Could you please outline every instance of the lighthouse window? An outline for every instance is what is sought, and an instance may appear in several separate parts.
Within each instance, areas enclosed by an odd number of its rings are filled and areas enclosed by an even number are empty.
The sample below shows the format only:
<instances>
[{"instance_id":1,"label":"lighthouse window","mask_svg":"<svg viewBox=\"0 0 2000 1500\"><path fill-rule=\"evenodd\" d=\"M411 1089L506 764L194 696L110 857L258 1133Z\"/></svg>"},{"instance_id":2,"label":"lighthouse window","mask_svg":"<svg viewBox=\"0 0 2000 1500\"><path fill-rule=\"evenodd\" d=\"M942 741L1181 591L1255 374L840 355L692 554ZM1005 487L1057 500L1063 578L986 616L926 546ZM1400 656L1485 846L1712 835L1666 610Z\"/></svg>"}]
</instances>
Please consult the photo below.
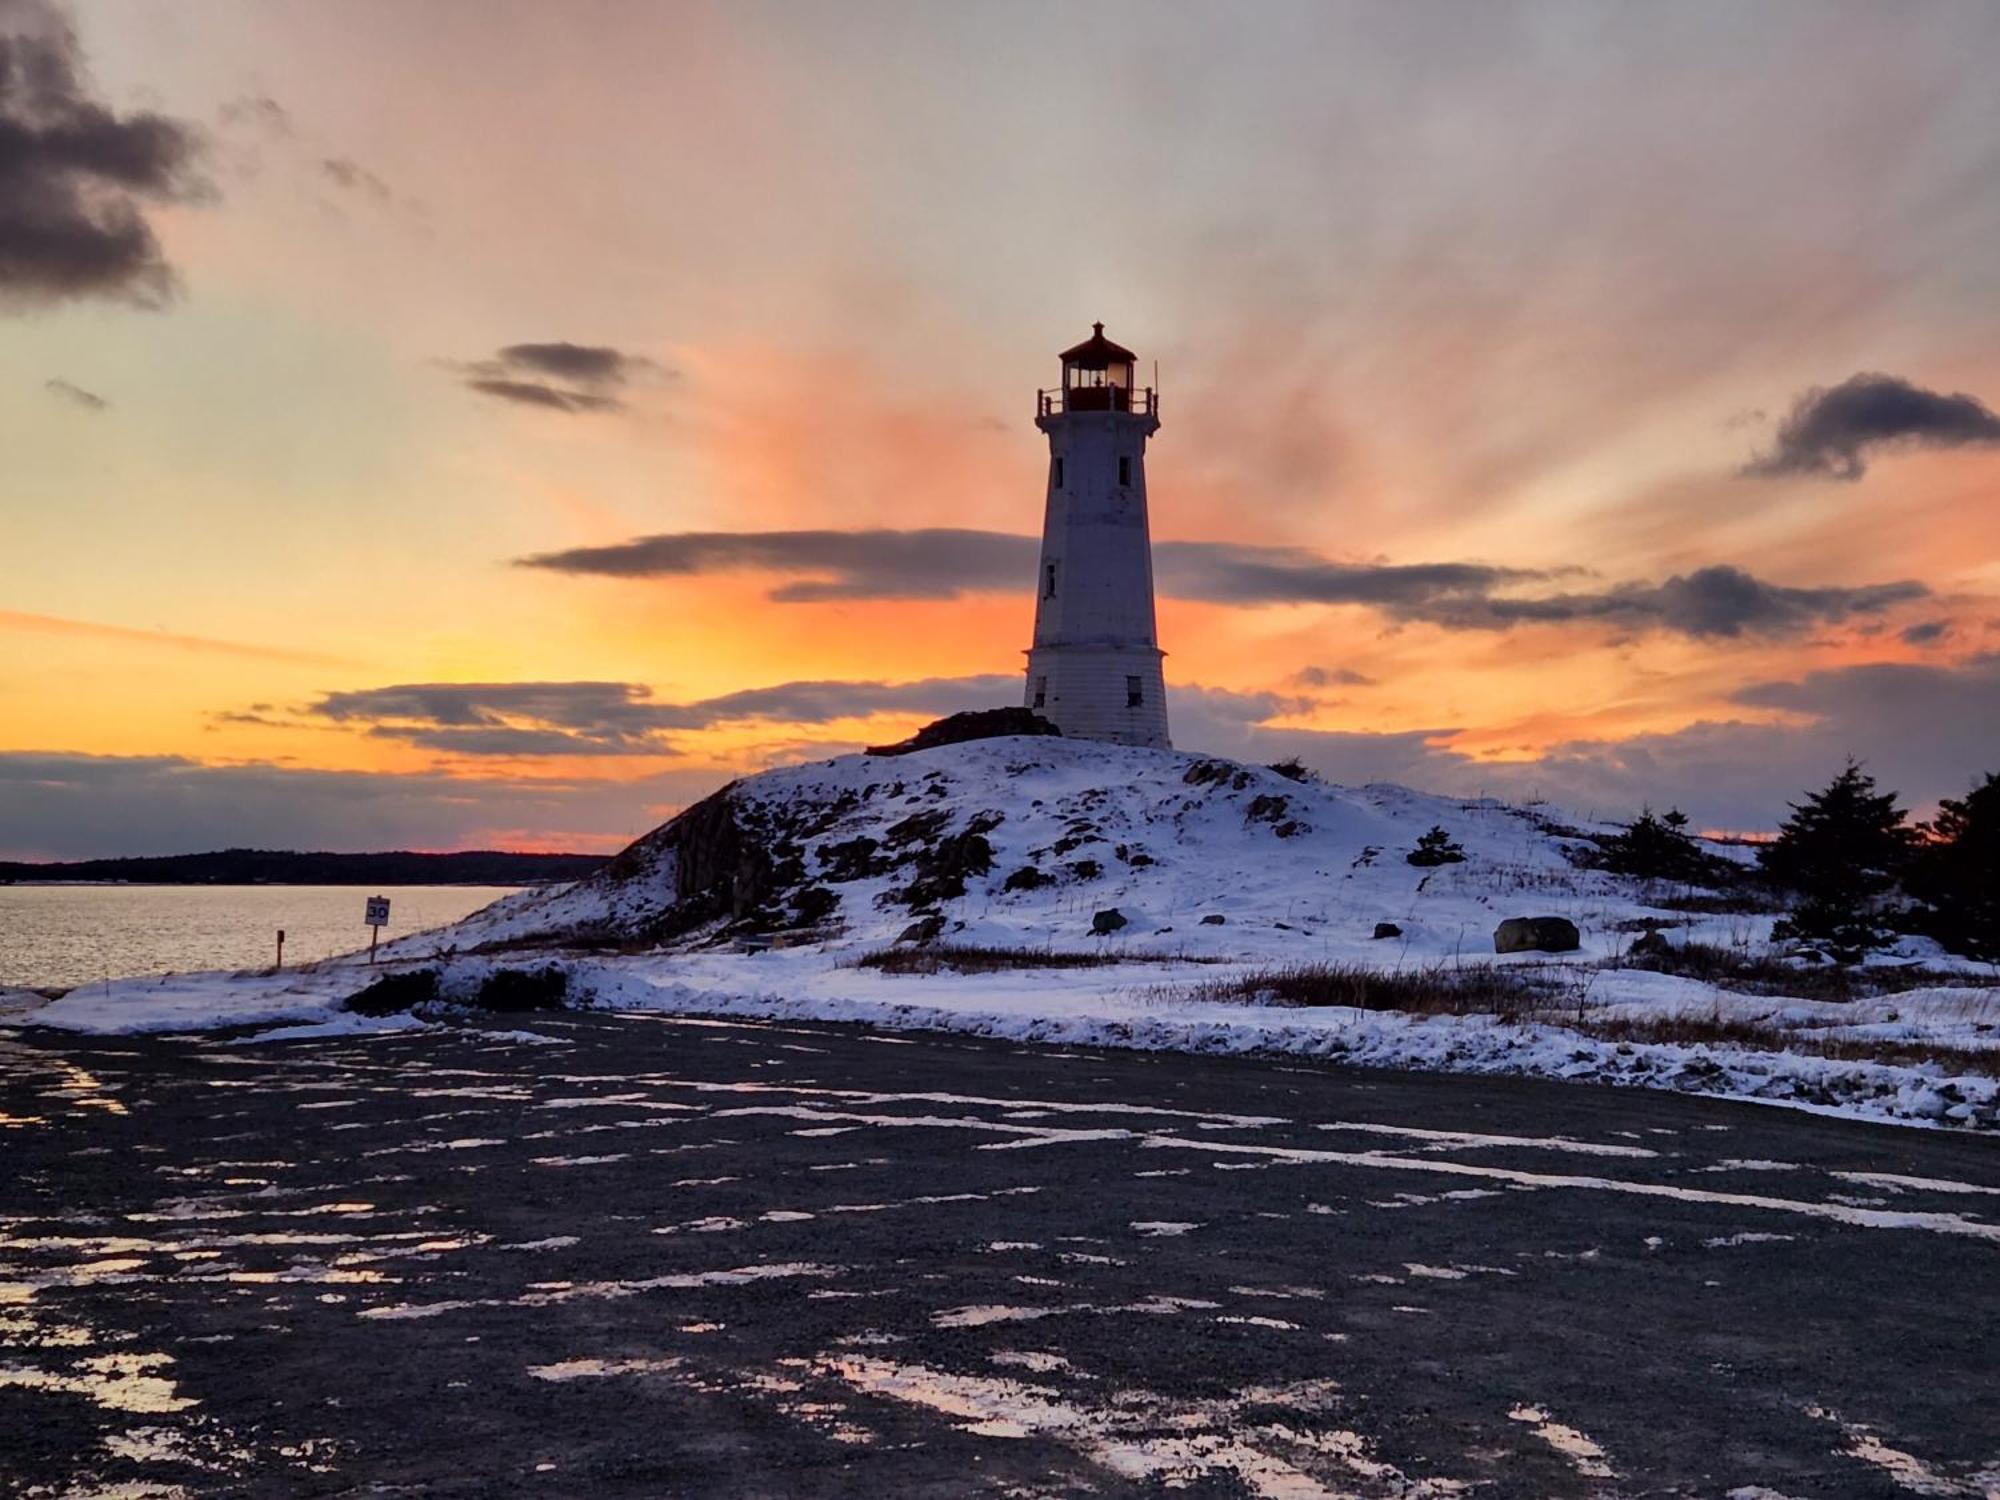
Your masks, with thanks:
<instances>
[{"instance_id":1,"label":"lighthouse window","mask_svg":"<svg viewBox=\"0 0 2000 1500\"><path fill-rule=\"evenodd\" d=\"M1056 594L1056 584L1057 564L1051 562L1045 566L1044 598L1054 598Z\"/></svg>"},{"instance_id":2,"label":"lighthouse window","mask_svg":"<svg viewBox=\"0 0 2000 1500\"><path fill-rule=\"evenodd\" d=\"M1034 689L1032 707L1039 709L1046 706L1047 688L1047 679L1045 675L1036 679Z\"/></svg>"},{"instance_id":3,"label":"lighthouse window","mask_svg":"<svg viewBox=\"0 0 2000 1500\"><path fill-rule=\"evenodd\" d=\"M1064 460L1060 457L1053 459L1053 472L1054 486L1058 489L1064 488L1065 482Z\"/></svg>"},{"instance_id":4,"label":"lighthouse window","mask_svg":"<svg viewBox=\"0 0 2000 1500\"><path fill-rule=\"evenodd\" d=\"M1142 706L1143 698L1142 677L1135 675L1128 675L1126 679L1127 693L1127 707L1134 708Z\"/></svg>"},{"instance_id":5,"label":"lighthouse window","mask_svg":"<svg viewBox=\"0 0 2000 1500\"><path fill-rule=\"evenodd\" d=\"M1131 461L1129 457L1120 457L1118 461L1118 483L1122 486L1129 486L1131 482Z\"/></svg>"}]
</instances>

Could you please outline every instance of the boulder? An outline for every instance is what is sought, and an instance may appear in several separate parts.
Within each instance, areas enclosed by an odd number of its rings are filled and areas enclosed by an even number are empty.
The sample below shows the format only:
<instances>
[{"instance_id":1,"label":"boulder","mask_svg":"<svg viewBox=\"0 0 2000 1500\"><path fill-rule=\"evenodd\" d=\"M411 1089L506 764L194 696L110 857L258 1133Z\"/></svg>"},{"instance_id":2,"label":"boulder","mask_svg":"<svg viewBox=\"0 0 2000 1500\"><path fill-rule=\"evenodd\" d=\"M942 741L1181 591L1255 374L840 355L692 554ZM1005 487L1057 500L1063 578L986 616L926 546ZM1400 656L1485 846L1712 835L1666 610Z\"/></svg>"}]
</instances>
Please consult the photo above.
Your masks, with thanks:
<instances>
[{"instance_id":1,"label":"boulder","mask_svg":"<svg viewBox=\"0 0 2000 1500\"><path fill-rule=\"evenodd\" d=\"M1025 707L1003 707L985 710L972 710L951 715L925 726L909 739L894 744L867 748L866 753L872 756L897 756L947 745L1008 736L1060 736L1061 732L1056 725Z\"/></svg>"},{"instance_id":2,"label":"boulder","mask_svg":"<svg viewBox=\"0 0 2000 1500\"><path fill-rule=\"evenodd\" d=\"M1558 952L1576 951L1580 946L1580 934L1575 925L1565 918L1546 916L1507 918L1500 923L1494 934L1494 950L1500 954L1529 951Z\"/></svg>"},{"instance_id":3,"label":"boulder","mask_svg":"<svg viewBox=\"0 0 2000 1500\"><path fill-rule=\"evenodd\" d=\"M1674 946L1658 929L1648 929L1632 943L1628 951L1630 957L1659 959L1671 956Z\"/></svg>"},{"instance_id":4,"label":"boulder","mask_svg":"<svg viewBox=\"0 0 2000 1500\"><path fill-rule=\"evenodd\" d=\"M924 916L907 926L898 936L896 942L922 945L931 943L942 933L946 918L940 913L933 913Z\"/></svg>"},{"instance_id":5,"label":"boulder","mask_svg":"<svg viewBox=\"0 0 2000 1500\"><path fill-rule=\"evenodd\" d=\"M1375 925L1372 935L1373 940L1397 938L1403 935L1403 931L1398 924L1387 922L1380 922Z\"/></svg>"},{"instance_id":6,"label":"boulder","mask_svg":"<svg viewBox=\"0 0 2000 1500\"><path fill-rule=\"evenodd\" d=\"M809 886L795 893L792 898L792 906L795 919L801 926L812 926L826 920L840 905L840 896L825 886Z\"/></svg>"},{"instance_id":7,"label":"boulder","mask_svg":"<svg viewBox=\"0 0 2000 1500\"><path fill-rule=\"evenodd\" d=\"M1128 919L1116 908L1099 910L1093 915L1091 931L1095 935L1107 935L1117 931L1128 925Z\"/></svg>"},{"instance_id":8,"label":"boulder","mask_svg":"<svg viewBox=\"0 0 2000 1500\"><path fill-rule=\"evenodd\" d=\"M1207 914L1200 919L1200 925L1213 925L1218 926L1226 924L1227 918L1221 914Z\"/></svg>"}]
</instances>

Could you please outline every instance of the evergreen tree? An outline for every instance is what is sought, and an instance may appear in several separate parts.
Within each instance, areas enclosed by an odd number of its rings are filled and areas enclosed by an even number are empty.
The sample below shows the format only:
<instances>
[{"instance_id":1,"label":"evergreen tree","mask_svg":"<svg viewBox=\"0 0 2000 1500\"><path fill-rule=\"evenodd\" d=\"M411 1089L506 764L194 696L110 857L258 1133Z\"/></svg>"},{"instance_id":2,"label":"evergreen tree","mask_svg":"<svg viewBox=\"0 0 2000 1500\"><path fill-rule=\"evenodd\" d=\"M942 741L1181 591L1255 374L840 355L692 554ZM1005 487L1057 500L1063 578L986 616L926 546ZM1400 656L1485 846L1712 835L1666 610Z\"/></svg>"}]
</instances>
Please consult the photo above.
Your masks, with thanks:
<instances>
[{"instance_id":1,"label":"evergreen tree","mask_svg":"<svg viewBox=\"0 0 2000 1500\"><path fill-rule=\"evenodd\" d=\"M1710 873L1710 860L1686 831L1688 816L1673 808L1663 816L1657 816L1649 809L1643 809L1640 818L1604 842L1601 862L1605 869L1642 879L1698 880Z\"/></svg>"},{"instance_id":2,"label":"evergreen tree","mask_svg":"<svg viewBox=\"0 0 2000 1500\"><path fill-rule=\"evenodd\" d=\"M1963 799L1942 801L1938 817L1922 829L1926 841L1915 856L1907 882L1910 892L1925 904L1929 930L1947 946L1970 957L2000 963L2000 774L1990 774Z\"/></svg>"},{"instance_id":3,"label":"evergreen tree","mask_svg":"<svg viewBox=\"0 0 2000 1500\"><path fill-rule=\"evenodd\" d=\"M1893 792L1879 793L1872 779L1852 760L1823 790L1794 805L1777 837L1759 853L1763 871L1800 897L1788 920L1774 928L1775 937L1800 939L1823 946L1840 962L1853 962L1890 939L1884 920L1884 904L1908 861L1915 837Z\"/></svg>"}]
</instances>

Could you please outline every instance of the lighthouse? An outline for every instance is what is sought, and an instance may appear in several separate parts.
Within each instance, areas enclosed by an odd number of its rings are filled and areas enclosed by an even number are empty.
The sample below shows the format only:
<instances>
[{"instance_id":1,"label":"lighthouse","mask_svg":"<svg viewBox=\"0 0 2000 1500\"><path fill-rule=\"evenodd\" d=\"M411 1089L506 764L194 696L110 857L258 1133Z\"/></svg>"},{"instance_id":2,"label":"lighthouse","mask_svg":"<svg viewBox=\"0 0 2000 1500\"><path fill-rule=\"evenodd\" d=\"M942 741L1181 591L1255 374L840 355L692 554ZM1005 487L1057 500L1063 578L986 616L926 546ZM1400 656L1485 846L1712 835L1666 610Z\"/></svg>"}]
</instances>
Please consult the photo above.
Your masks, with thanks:
<instances>
[{"instance_id":1,"label":"lighthouse","mask_svg":"<svg viewBox=\"0 0 2000 1500\"><path fill-rule=\"evenodd\" d=\"M1165 748L1170 744L1155 616L1144 460L1146 441L1159 426L1157 393L1134 385L1135 354L1106 338L1100 321L1091 338L1062 353L1060 387L1038 392L1036 425L1048 437L1050 457L1033 642L1027 654L1026 704L1072 737Z\"/></svg>"}]
</instances>

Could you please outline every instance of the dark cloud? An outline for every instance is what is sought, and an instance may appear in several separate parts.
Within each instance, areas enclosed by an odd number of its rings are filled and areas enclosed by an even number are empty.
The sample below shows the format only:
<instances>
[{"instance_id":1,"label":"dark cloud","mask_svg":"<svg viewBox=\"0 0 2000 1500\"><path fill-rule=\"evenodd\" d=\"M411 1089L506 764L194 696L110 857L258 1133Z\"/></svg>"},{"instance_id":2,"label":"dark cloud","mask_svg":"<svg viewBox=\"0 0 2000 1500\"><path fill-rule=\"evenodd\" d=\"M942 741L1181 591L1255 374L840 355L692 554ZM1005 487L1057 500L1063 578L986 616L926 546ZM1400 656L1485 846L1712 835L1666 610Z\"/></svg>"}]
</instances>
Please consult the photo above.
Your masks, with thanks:
<instances>
[{"instance_id":1,"label":"dark cloud","mask_svg":"<svg viewBox=\"0 0 2000 1500\"><path fill-rule=\"evenodd\" d=\"M491 727L458 727L425 725L418 723L393 723L368 726L368 735L461 756L530 758L552 756L649 755L671 757L680 753L672 741L650 734L585 733L552 727L540 728L502 724Z\"/></svg>"},{"instance_id":2,"label":"dark cloud","mask_svg":"<svg viewBox=\"0 0 2000 1500\"><path fill-rule=\"evenodd\" d=\"M682 706L676 711L689 717L689 727L702 727L723 722L752 719L799 723L818 723L875 713L912 713L938 717L966 710L1019 703L1025 679L1013 674L989 674L950 678L933 678L901 683L869 681L798 681L738 692Z\"/></svg>"},{"instance_id":3,"label":"dark cloud","mask_svg":"<svg viewBox=\"0 0 2000 1500\"><path fill-rule=\"evenodd\" d=\"M70 404L92 411L104 411L111 404L104 398L63 379L51 378L45 382L45 388L49 393Z\"/></svg>"},{"instance_id":4,"label":"dark cloud","mask_svg":"<svg viewBox=\"0 0 2000 1500\"><path fill-rule=\"evenodd\" d=\"M963 594L1024 589L1032 585L1039 543L1032 537L969 529L932 528L911 530L727 532L694 532L653 535L618 544L539 554L518 560L520 565L569 573L635 578L752 571L810 575L772 590L770 598L783 602L810 602L834 599L951 599Z\"/></svg>"},{"instance_id":5,"label":"dark cloud","mask_svg":"<svg viewBox=\"0 0 2000 1500\"><path fill-rule=\"evenodd\" d=\"M90 95L77 37L62 13L46 0L0 0L0 302L30 308L98 297L157 307L171 296L175 279L143 210L144 203L189 198L201 189L192 172L198 141L190 127L152 112L118 115Z\"/></svg>"},{"instance_id":6,"label":"dark cloud","mask_svg":"<svg viewBox=\"0 0 2000 1500\"><path fill-rule=\"evenodd\" d=\"M517 403L544 407L571 413L612 410L618 409L623 405L618 399L583 391L567 390L536 382L483 377L475 377L465 381L468 388L485 395Z\"/></svg>"},{"instance_id":7,"label":"dark cloud","mask_svg":"<svg viewBox=\"0 0 2000 1500\"><path fill-rule=\"evenodd\" d=\"M370 735L463 755L488 756L603 755L679 755L670 732L739 722L818 723L891 712L940 717L951 712L1016 702L1022 693L1020 677L990 675L890 683L871 681L793 681L685 703L656 702L642 685L611 682L408 684L327 694L309 708L313 717L363 728Z\"/></svg>"},{"instance_id":8,"label":"dark cloud","mask_svg":"<svg viewBox=\"0 0 2000 1500\"><path fill-rule=\"evenodd\" d=\"M816 602L835 599L950 599L965 594L1022 590L1031 584L1040 542L1033 536L955 528L913 530L710 532L653 535L618 544L534 555L520 560L521 565L565 572L630 578L762 570L807 575L770 592L776 602ZM1412 609L1442 599L1479 597L1499 586L1548 574L1470 564L1375 565L1335 563L1304 549L1197 542L1161 542L1154 546L1155 578L1163 595L1230 604L1363 603Z\"/></svg>"},{"instance_id":9,"label":"dark cloud","mask_svg":"<svg viewBox=\"0 0 2000 1500\"><path fill-rule=\"evenodd\" d=\"M565 341L514 344L500 349L498 357L505 364L580 383L593 385L624 384L635 372L656 368L652 361L605 346L580 345Z\"/></svg>"},{"instance_id":10,"label":"dark cloud","mask_svg":"<svg viewBox=\"0 0 2000 1500\"><path fill-rule=\"evenodd\" d=\"M1449 598L1403 613L1457 629L1504 629L1517 624L1602 620L1625 628L1665 630L1697 638L1795 634L1820 624L1881 611L1898 604L1927 597L1930 590L1913 580L1857 587L1802 588L1770 583L1735 567L1718 565L1671 577L1659 584L1629 584L1598 592L1528 597Z\"/></svg>"},{"instance_id":11,"label":"dark cloud","mask_svg":"<svg viewBox=\"0 0 2000 1500\"><path fill-rule=\"evenodd\" d=\"M372 735L465 755L513 756L634 754L674 755L678 748L661 732L674 724L642 686L613 682L520 682L472 684L406 684L327 694L310 707L313 716L363 727Z\"/></svg>"},{"instance_id":12,"label":"dark cloud","mask_svg":"<svg viewBox=\"0 0 2000 1500\"><path fill-rule=\"evenodd\" d=\"M1930 392L1896 376L1863 372L1832 388L1812 388L1800 396L1780 427L1773 450L1754 459L1742 472L1755 477L1806 475L1856 481L1865 473L1865 455L1872 450L1902 446L1957 447L2000 443L2000 417L1972 395Z\"/></svg>"},{"instance_id":13,"label":"dark cloud","mask_svg":"<svg viewBox=\"0 0 2000 1500\"><path fill-rule=\"evenodd\" d=\"M573 413L618 410L625 404L618 392L636 378L665 376L670 373L650 359L613 348L556 341L523 343L503 347L490 359L452 365L471 390L500 399Z\"/></svg>"},{"instance_id":14,"label":"dark cloud","mask_svg":"<svg viewBox=\"0 0 2000 1500\"><path fill-rule=\"evenodd\" d=\"M1162 542L1154 547L1156 584L1169 596L1226 604L1330 603L1375 605L1415 618L1452 600L1482 598L1501 587L1555 576L1547 572L1462 563L1392 565L1340 563L1305 549L1202 542Z\"/></svg>"},{"instance_id":15,"label":"dark cloud","mask_svg":"<svg viewBox=\"0 0 2000 1500\"><path fill-rule=\"evenodd\" d=\"M392 191L380 177L347 157L322 158L318 165L322 176L343 190L358 193L381 202L388 202L393 196Z\"/></svg>"},{"instance_id":16,"label":"dark cloud","mask_svg":"<svg viewBox=\"0 0 2000 1500\"><path fill-rule=\"evenodd\" d=\"M1310 603L1367 605L1396 618L1463 630L1504 630L1520 624L1599 620L1627 629L1657 629L1699 637L1785 634L1924 597L1928 591L1915 581L1846 588L1803 588L1772 584L1734 567L1714 566L1656 584L1627 584L1600 591L1528 595L1508 591L1578 573L1578 569L1526 570L1471 563L1355 564L1332 561L1306 549L1203 542L1160 542L1154 548L1156 585L1168 597L1242 606ZM1021 591L1032 576L1039 542L1029 536L965 529L673 533L522 558L519 565L575 574L633 578L753 571L800 575L770 591L772 601L792 603L848 599L952 599L967 593Z\"/></svg>"},{"instance_id":17,"label":"dark cloud","mask_svg":"<svg viewBox=\"0 0 2000 1500\"><path fill-rule=\"evenodd\" d=\"M212 711L204 716L210 728L224 725L282 728L293 728L298 726L296 721L275 716L272 705L259 703L240 710Z\"/></svg>"},{"instance_id":18,"label":"dark cloud","mask_svg":"<svg viewBox=\"0 0 2000 1500\"><path fill-rule=\"evenodd\" d=\"M1881 723L1881 732L1900 739L1909 736L1912 725L1923 725L1923 738L1980 750L1968 760L2000 759L2000 652L1974 657L1954 666L1894 662L1874 663L1813 672L1798 681L1774 681L1747 687L1732 695L1733 701L1749 706L1781 710L1825 722L1849 724L1867 718ZM1945 707L1958 697L1973 699L1958 712Z\"/></svg>"},{"instance_id":19,"label":"dark cloud","mask_svg":"<svg viewBox=\"0 0 2000 1500\"><path fill-rule=\"evenodd\" d=\"M1930 645L1942 639L1950 632L1950 622L1942 620L1931 620L1911 625L1900 632L1900 637L1905 643L1913 645Z\"/></svg>"},{"instance_id":20,"label":"dark cloud","mask_svg":"<svg viewBox=\"0 0 2000 1500\"><path fill-rule=\"evenodd\" d=\"M1376 680L1353 669L1343 668L1330 669L1317 666L1308 666L1294 673L1290 680L1293 685L1315 688L1324 688L1332 686L1373 686Z\"/></svg>"}]
</instances>

